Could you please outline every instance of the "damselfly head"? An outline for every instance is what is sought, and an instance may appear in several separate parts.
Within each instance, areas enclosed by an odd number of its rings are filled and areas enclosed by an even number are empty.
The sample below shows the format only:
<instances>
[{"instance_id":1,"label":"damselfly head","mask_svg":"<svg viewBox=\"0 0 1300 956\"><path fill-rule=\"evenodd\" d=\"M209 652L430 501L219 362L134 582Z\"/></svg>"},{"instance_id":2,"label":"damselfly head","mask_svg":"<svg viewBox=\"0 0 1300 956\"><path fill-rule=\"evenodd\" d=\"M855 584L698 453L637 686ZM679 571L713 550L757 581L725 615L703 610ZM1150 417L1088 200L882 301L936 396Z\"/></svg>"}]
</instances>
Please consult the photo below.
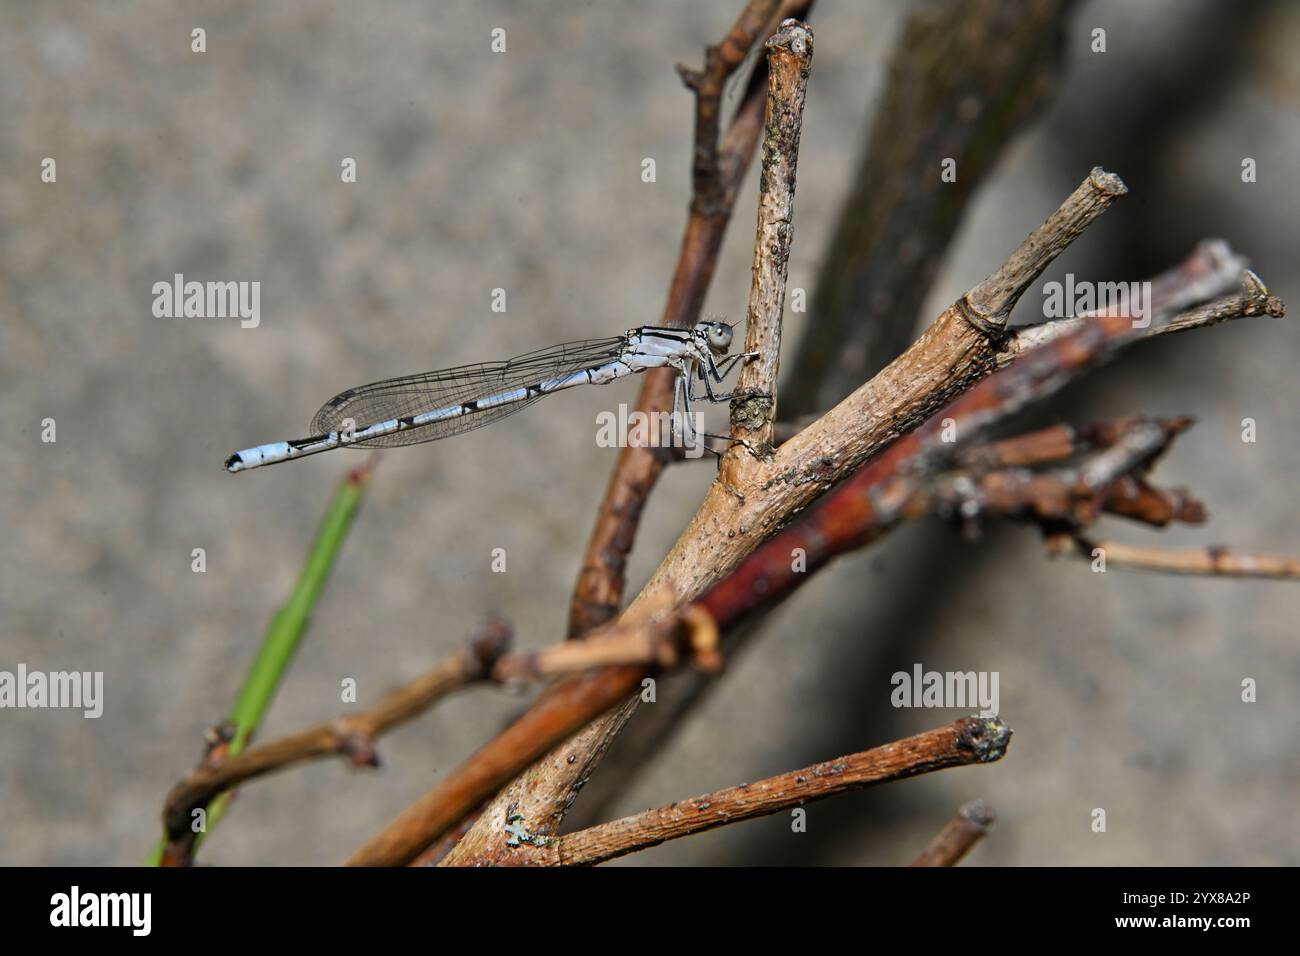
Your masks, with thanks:
<instances>
[{"instance_id":1,"label":"damselfly head","mask_svg":"<svg viewBox=\"0 0 1300 956\"><path fill-rule=\"evenodd\" d=\"M725 322L706 320L697 324L696 331L704 336L710 350L718 354L726 354L733 339L733 327Z\"/></svg>"}]
</instances>

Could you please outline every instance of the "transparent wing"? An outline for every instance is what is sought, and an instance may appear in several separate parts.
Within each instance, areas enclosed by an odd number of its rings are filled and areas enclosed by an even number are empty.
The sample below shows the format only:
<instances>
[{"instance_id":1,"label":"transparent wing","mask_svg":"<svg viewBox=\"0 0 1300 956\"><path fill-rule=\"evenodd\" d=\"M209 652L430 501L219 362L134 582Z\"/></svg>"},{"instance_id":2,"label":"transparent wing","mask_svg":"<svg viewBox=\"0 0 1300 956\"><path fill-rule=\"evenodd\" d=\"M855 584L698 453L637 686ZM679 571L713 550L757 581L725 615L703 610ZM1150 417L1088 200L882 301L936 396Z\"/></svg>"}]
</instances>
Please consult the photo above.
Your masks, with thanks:
<instances>
[{"instance_id":1,"label":"transparent wing","mask_svg":"<svg viewBox=\"0 0 1300 956\"><path fill-rule=\"evenodd\" d=\"M618 356L624 340L621 336L572 342L541 349L503 362L481 363L390 379L344 391L330 400L316 414L310 427L313 436L340 430L344 421L351 419L356 431L387 420L416 415L485 398L552 377L603 364ZM502 419L533 404L543 394L345 446L353 448L389 447L427 442L468 431Z\"/></svg>"}]
</instances>

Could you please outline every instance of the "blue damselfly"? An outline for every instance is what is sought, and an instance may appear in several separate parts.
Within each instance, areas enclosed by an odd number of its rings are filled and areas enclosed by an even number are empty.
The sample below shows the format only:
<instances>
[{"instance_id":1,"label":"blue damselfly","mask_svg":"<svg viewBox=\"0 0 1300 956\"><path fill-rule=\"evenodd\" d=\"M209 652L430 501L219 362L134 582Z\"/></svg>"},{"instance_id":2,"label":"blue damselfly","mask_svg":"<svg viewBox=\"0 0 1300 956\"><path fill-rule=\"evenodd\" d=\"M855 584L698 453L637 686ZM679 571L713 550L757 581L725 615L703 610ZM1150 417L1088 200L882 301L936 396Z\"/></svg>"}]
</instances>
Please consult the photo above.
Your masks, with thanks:
<instances>
[{"instance_id":1,"label":"blue damselfly","mask_svg":"<svg viewBox=\"0 0 1300 956\"><path fill-rule=\"evenodd\" d=\"M327 402L312 419L310 437L256 446L230 455L224 466L233 473L344 447L370 449L423 443L466 432L520 411L546 395L579 385L604 384L650 369L666 367L676 370L673 416L674 439L700 440L689 425L690 400L704 398L716 404L735 396L714 394L713 387L738 363L755 353L727 354L733 337L732 325L710 319L689 330L645 326L629 330L621 336L571 342L531 352L506 361L476 364L390 379L344 391ZM694 395L693 384L697 379L704 384L705 396Z\"/></svg>"}]
</instances>

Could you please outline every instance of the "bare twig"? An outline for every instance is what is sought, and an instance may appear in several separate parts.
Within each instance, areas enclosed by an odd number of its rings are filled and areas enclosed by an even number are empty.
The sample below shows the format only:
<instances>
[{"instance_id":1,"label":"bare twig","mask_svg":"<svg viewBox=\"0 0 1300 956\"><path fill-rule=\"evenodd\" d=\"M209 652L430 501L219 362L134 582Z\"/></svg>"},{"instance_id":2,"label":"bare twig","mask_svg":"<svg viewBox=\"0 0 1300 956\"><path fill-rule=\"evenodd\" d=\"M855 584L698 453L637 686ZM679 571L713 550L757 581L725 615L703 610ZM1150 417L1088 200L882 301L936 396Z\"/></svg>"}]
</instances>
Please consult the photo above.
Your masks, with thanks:
<instances>
[{"instance_id":1,"label":"bare twig","mask_svg":"<svg viewBox=\"0 0 1300 956\"><path fill-rule=\"evenodd\" d=\"M1042 438L1050 434L1089 435L1092 451L1072 466L1037 472L1020 465L1008 468L948 471L931 478L922 466L903 471L912 489L893 512L912 521L930 514L968 524L979 516L1028 521L1049 529L1069 528L1076 535L1105 511L1159 527L1175 520L1194 524L1204 519L1204 508L1181 492L1164 492L1145 483L1145 472L1187 426L1188 419L1157 420L1133 418L1083 429L1058 426L984 447L983 463L999 453L1019 461L1037 452L1057 460L1060 449ZM717 624L705 599L643 625L612 623L581 639L565 641L539 651L502 655L492 670L494 679L519 683L600 666L640 664L648 670L663 672L690 665L714 674L722 667ZM771 585L766 581L752 597L756 605L769 595Z\"/></svg>"},{"instance_id":2,"label":"bare twig","mask_svg":"<svg viewBox=\"0 0 1300 956\"><path fill-rule=\"evenodd\" d=\"M1177 321L1153 322L1147 332L1151 336L1175 333L1245 316L1239 313L1209 314L1196 312L1188 307L1207 299L1202 293L1208 289L1218 289L1217 295L1254 274L1244 267L1244 259L1234 254L1223 240L1205 240L1198 245L1192 256L1170 272L1157 277L1152 283L1152 311L1158 319L1180 313ZM1013 330L1006 348L998 359L1000 366L1007 365L1020 355L1064 335L1097 317L1099 312L1081 316L1054 320ZM1178 285L1178 275L1188 275L1187 286ZM1249 280L1258 283L1258 277Z\"/></svg>"},{"instance_id":3,"label":"bare twig","mask_svg":"<svg viewBox=\"0 0 1300 956\"><path fill-rule=\"evenodd\" d=\"M962 806L954 817L931 841L912 863L910 867L954 867L986 833L996 819L993 809L982 800L976 800Z\"/></svg>"},{"instance_id":4,"label":"bare twig","mask_svg":"<svg viewBox=\"0 0 1300 956\"><path fill-rule=\"evenodd\" d=\"M1133 425L1149 421L1174 435L1192 425L1191 419L1153 420L1138 418L1127 418L1115 421L1079 426L1063 423L993 442L968 446L955 455L955 463L971 471L1029 467L1064 461L1090 450L1111 445Z\"/></svg>"},{"instance_id":5,"label":"bare twig","mask_svg":"<svg viewBox=\"0 0 1300 956\"><path fill-rule=\"evenodd\" d=\"M700 608L684 608L682 614L670 616L642 627L630 627L614 624L598 630L587 637L565 641L535 652L508 654L498 660L492 671L494 679L507 683L519 683L606 666L634 664L666 670L687 664L715 673L722 668L717 628L711 617Z\"/></svg>"},{"instance_id":6,"label":"bare twig","mask_svg":"<svg viewBox=\"0 0 1300 956\"><path fill-rule=\"evenodd\" d=\"M696 119L692 167L693 209L705 216L725 213L726 181L720 174L718 144L721 127L721 108L728 78L741 66L761 31L774 17L781 0L749 0L739 17L721 43L706 47L704 68L701 72L678 63L677 70L683 81L696 95Z\"/></svg>"},{"instance_id":7,"label":"bare twig","mask_svg":"<svg viewBox=\"0 0 1300 956\"><path fill-rule=\"evenodd\" d=\"M438 865L465 835L478 819L481 811L471 811L416 858L409 865L413 867L430 867Z\"/></svg>"},{"instance_id":8,"label":"bare twig","mask_svg":"<svg viewBox=\"0 0 1300 956\"><path fill-rule=\"evenodd\" d=\"M1178 574L1271 579L1300 579L1300 558L1235 552L1221 545L1182 550L1172 550L1156 547L1131 545L1112 541L1091 541L1083 536L1062 536L1050 539L1055 553L1067 550L1092 561L1099 553L1104 556L1106 567L1116 566Z\"/></svg>"},{"instance_id":9,"label":"bare twig","mask_svg":"<svg viewBox=\"0 0 1300 956\"><path fill-rule=\"evenodd\" d=\"M1228 295L1240 287L1247 265L1245 258L1236 253L1221 238L1200 241L1184 260L1148 280L1151 287L1150 306L1153 320L1149 332L1154 335L1183 330L1185 325L1164 325L1169 317L1186 312L1183 321L1197 325L1206 323L1189 307L1215 298ZM993 359L997 367L1005 367L1027 352L1081 326L1087 321L1098 318L1102 313L1094 312L1075 317L1055 320L1037 325L1018 327L1006 331L1002 349ZM803 415L788 423L777 422L777 444L785 444L823 416Z\"/></svg>"},{"instance_id":10,"label":"bare twig","mask_svg":"<svg viewBox=\"0 0 1300 956\"><path fill-rule=\"evenodd\" d=\"M805 23L789 18L766 43L768 58L768 92L763 143L758 213L744 351L754 356L741 370L737 383L738 396L731 404L731 434L739 443L722 458L719 478L722 484L739 485L754 456L770 458L776 403L776 382L780 356L782 320L792 234L797 163L807 83L813 55L813 33Z\"/></svg>"},{"instance_id":11,"label":"bare twig","mask_svg":"<svg viewBox=\"0 0 1300 956\"><path fill-rule=\"evenodd\" d=\"M756 33L757 11L766 11L771 4L750 2L723 42L714 49L729 53L706 53L706 70L687 83L696 91L696 138L693 156L694 184L691 208L671 286L658 325L685 329L698 321L738 191L753 156L762 129L767 86L760 82L766 67L761 63L719 147L717 113L727 79L745 58L743 52L775 30L781 16L805 16L813 0L786 0ZM593 527L571 601L569 634L574 637L614 617L623 599L625 562L633 544L644 505L670 455L671 449L629 446L621 449ZM665 411L672 405L672 374L669 370L654 370L646 374L636 407L643 412Z\"/></svg>"},{"instance_id":12,"label":"bare twig","mask_svg":"<svg viewBox=\"0 0 1300 956\"><path fill-rule=\"evenodd\" d=\"M250 748L230 759L209 759L169 791L162 816L169 833L176 834L188 830L191 810L204 805L216 795L246 781L309 760L332 755L347 755L355 766L378 766L379 760L373 744L382 733L419 715L452 691L480 681L492 679L492 671L510 641L510 631L503 621L494 618L468 648L450 657L425 674L385 695L376 705L363 713L350 714Z\"/></svg>"},{"instance_id":13,"label":"bare twig","mask_svg":"<svg viewBox=\"0 0 1300 956\"><path fill-rule=\"evenodd\" d=\"M1182 421L1168 424L1137 418L1110 442L1072 467L1039 473L1020 466L984 473L950 472L916 488L902 509L910 518L932 513L969 524L981 516L1029 520L1055 527L1081 528L1092 524L1104 510L1151 524L1165 524L1174 519L1191 522L1203 520L1205 514L1198 504L1179 496L1177 506L1159 507L1165 500L1157 490L1136 483L1182 429Z\"/></svg>"},{"instance_id":14,"label":"bare twig","mask_svg":"<svg viewBox=\"0 0 1300 956\"><path fill-rule=\"evenodd\" d=\"M755 782L706 794L549 840L541 839L521 848L509 862L526 865L593 865L685 836L772 813L845 792L952 767L1000 760L1005 753L1013 731L997 718L965 717L949 725L869 750Z\"/></svg>"},{"instance_id":15,"label":"bare twig","mask_svg":"<svg viewBox=\"0 0 1300 956\"><path fill-rule=\"evenodd\" d=\"M1189 419L1160 420L1134 418L1083 428L1058 426L984 446L978 460L985 465L998 454L1022 462L1036 450L1056 462L1059 449L1042 436L1061 433L1087 440L1091 452L1072 466L1035 472L1021 464L1011 467L949 470L932 477L917 467L906 472L914 489L897 511L911 521L929 514L967 522L981 516L1031 521L1048 528L1083 529L1105 511L1159 527L1175 520L1192 523L1204 520L1203 508L1184 494L1166 492L1145 483L1145 472L1188 425ZM637 665L660 673L690 666L714 675L722 669L717 622L702 603L690 603L642 625L613 622L581 638L566 640L538 650L499 654L484 675L501 684L519 684L606 666Z\"/></svg>"}]
</instances>

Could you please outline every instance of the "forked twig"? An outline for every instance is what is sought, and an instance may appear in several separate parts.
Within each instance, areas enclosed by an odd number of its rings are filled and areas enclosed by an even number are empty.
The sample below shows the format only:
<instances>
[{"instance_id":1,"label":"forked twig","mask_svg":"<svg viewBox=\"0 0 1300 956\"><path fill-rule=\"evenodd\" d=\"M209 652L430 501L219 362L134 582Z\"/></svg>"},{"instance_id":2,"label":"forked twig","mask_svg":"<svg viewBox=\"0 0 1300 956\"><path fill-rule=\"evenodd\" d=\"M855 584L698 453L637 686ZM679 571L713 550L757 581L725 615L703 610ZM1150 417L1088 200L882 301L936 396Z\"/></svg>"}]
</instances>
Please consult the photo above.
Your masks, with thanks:
<instances>
[{"instance_id":1,"label":"forked twig","mask_svg":"<svg viewBox=\"0 0 1300 956\"><path fill-rule=\"evenodd\" d=\"M508 862L521 865L594 865L674 839L780 811L845 792L958 766L997 761L1003 758L1013 732L998 718L964 717L951 724L878 747L766 779L699 796L553 839L535 838L526 844L517 840L518 850Z\"/></svg>"},{"instance_id":2,"label":"forked twig","mask_svg":"<svg viewBox=\"0 0 1300 956\"><path fill-rule=\"evenodd\" d=\"M284 737L254 746L236 755L210 758L170 790L162 813L165 826L174 837L187 831L191 812L217 795L247 781L308 760L334 755L348 756L354 766L378 766L379 760L374 744L379 735L418 716L451 692L481 681L494 679L492 671L510 643L510 631L503 621L494 618L467 648L448 657L426 673L386 694L371 708L358 714L348 714Z\"/></svg>"},{"instance_id":3,"label":"forked twig","mask_svg":"<svg viewBox=\"0 0 1300 956\"><path fill-rule=\"evenodd\" d=\"M686 329L698 321L736 199L762 131L766 95L765 64L760 62L725 134L720 134L720 111L727 80L743 62L745 53L774 30L782 17L807 15L813 0L788 0L780 4L751 0L723 41L707 50L704 71L678 70L697 97L691 209L668 295L658 325ZM575 637L614 617L623 599L625 569L646 500L671 456L671 449L629 446L620 450L587 545L571 601L568 634ZM635 407L650 414L667 410L672 404L672 374L666 370L647 373Z\"/></svg>"}]
</instances>

